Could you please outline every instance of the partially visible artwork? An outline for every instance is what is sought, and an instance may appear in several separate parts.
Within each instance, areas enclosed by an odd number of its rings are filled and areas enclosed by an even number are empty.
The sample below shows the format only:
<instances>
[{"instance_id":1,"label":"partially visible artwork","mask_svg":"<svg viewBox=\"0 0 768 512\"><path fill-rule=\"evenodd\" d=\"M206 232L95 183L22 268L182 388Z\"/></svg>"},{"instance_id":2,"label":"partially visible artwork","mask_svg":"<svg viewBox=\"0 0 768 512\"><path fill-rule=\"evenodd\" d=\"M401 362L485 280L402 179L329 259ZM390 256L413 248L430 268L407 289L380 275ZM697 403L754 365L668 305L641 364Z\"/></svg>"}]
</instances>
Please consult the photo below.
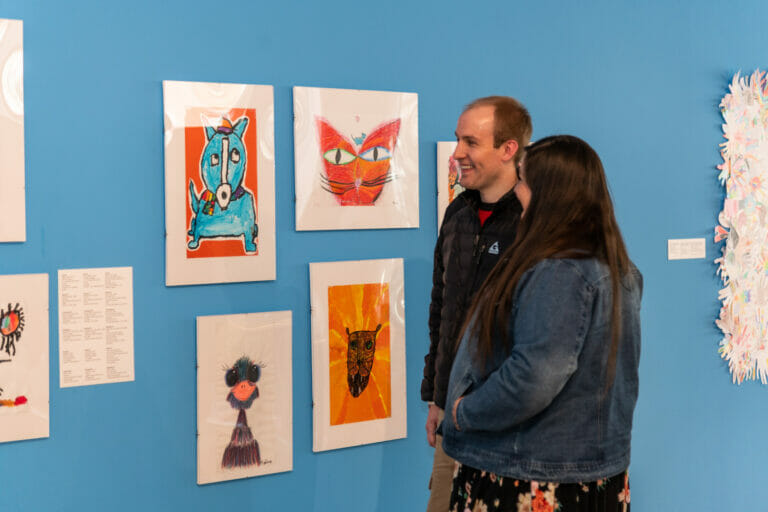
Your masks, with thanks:
<instances>
[{"instance_id":1,"label":"partially visible artwork","mask_svg":"<svg viewBox=\"0 0 768 512\"><path fill-rule=\"evenodd\" d=\"M438 233L441 226L445 211L448 206L464 189L460 184L460 167L453 157L453 153L457 145L456 141L443 141L437 143L437 184L438 188L437 199L438 208L437 212L438 224Z\"/></svg>"},{"instance_id":2,"label":"partially visible artwork","mask_svg":"<svg viewBox=\"0 0 768 512\"><path fill-rule=\"evenodd\" d=\"M403 259L310 263L312 327L313 402L314 434L313 451L321 451L406 437L405 349Z\"/></svg>"},{"instance_id":3,"label":"partially visible artwork","mask_svg":"<svg viewBox=\"0 0 768 512\"><path fill-rule=\"evenodd\" d=\"M6 311L0 310L0 352L4 349L7 357L16 356L16 343L21 337L24 327L24 316L23 309L18 302L13 308L9 303ZM10 361L10 359L0 359L0 362ZM3 358L2 354L0 354L0 358Z\"/></svg>"},{"instance_id":4,"label":"partially visible artwork","mask_svg":"<svg viewBox=\"0 0 768 512\"><path fill-rule=\"evenodd\" d=\"M0 407L14 407L24 405L28 402L25 396L21 395L16 397L13 399L0 399ZM0 387L0 393L3 391Z\"/></svg>"},{"instance_id":5,"label":"partially visible artwork","mask_svg":"<svg viewBox=\"0 0 768 512\"><path fill-rule=\"evenodd\" d=\"M48 275L43 274L0 276L0 346L0 442L14 441L49 436L49 318Z\"/></svg>"},{"instance_id":6,"label":"partially visible artwork","mask_svg":"<svg viewBox=\"0 0 768 512\"><path fill-rule=\"evenodd\" d=\"M243 478L292 470L292 406L291 311L197 317L198 401L198 484Z\"/></svg>"},{"instance_id":7,"label":"partially visible artwork","mask_svg":"<svg viewBox=\"0 0 768 512\"><path fill-rule=\"evenodd\" d=\"M163 85L165 108L166 184L166 285L176 285L267 280L275 279L276 248L275 244L273 95L271 86L164 81Z\"/></svg>"},{"instance_id":8,"label":"partially visible artwork","mask_svg":"<svg viewBox=\"0 0 768 512\"><path fill-rule=\"evenodd\" d=\"M407 93L294 87L294 113L296 200L296 230L306 230L418 227L418 119L417 94Z\"/></svg>"},{"instance_id":9,"label":"partially visible artwork","mask_svg":"<svg viewBox=\"0 0 768 512\"><path fill-rule=\"evenodd\" d=\"M723 162L718 166L720 183L725 186L725 198L715 231L715 242L724 241L722 256L715 260L724 285L718 294L722 304L716 323L724 335L720 342L719 353L728 363L733 382L740 384L745 380L759 379L764 384L768 383L768 318L764 313L768 307L768 284L765 279L768 268L768 252L764 249L768 233L765 212L768 207L768 90L765 72L757 71L749 76L735 75L726 94L720 103L725 141L720 145Z\"/></svg>"},{"instance_id":10,"label":"partially visible artwork","mask_svg":"<svg viewBox=\"0 0 768 512\"><path fill-rule=\"evenodd\" d=\"M24 126L23 50L23 25L21 20L0 19L0 203L3 217L0 223L0 242L22 242L26 240Z\"/></svg>"}]
</instances>

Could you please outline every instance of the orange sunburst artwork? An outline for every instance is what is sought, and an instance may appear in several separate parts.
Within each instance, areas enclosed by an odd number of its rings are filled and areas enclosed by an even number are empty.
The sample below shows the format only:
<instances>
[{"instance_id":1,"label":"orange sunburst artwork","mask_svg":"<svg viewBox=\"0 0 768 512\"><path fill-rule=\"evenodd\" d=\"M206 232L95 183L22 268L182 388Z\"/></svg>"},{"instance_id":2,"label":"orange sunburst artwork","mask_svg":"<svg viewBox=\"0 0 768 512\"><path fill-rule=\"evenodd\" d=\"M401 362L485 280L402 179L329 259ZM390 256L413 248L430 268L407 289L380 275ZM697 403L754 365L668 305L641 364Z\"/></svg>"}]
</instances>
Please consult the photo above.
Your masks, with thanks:
<instances>
[{"instance_id":1,"label":"orange sunburst artwork","mask_svg":"<svg viewBox=\"0 0 768 512\"><path fill-rule=\"evenodd\" d=\"M337 425L391 417L390 323L389 318L389 283L369 283L328 287L329 332L330 412L330 425ZM373 361L369 368L365 368L364 359L370 360L371 351ZM364 377L349 377L350 373Z\"/></svg>"}]
</instances>

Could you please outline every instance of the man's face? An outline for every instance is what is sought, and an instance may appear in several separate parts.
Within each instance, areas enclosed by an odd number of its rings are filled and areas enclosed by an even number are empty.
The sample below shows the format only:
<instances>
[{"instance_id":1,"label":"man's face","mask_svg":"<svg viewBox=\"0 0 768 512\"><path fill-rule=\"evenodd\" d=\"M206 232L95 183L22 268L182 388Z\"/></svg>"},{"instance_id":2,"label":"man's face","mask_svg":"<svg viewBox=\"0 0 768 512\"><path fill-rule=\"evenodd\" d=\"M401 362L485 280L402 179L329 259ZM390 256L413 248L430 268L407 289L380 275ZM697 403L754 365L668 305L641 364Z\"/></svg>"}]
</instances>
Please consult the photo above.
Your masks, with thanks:
<instances>
[{"instance_id":1,"label":"man's face","mask_svg":"<svg viewBox=\"0 0 768 512\"><path fill-rule=\"evenodd\" d=\"M498 148L494 148L494 106L478 106L463 113L458 120L456 131L457 143L453 156L459 163L461 167L461 173L460 184L465 188L477 190L481 192L492 189L505 175L509 171L503 166L509 161L508 148L503 144Z\"/></svg>"}]
</instances>

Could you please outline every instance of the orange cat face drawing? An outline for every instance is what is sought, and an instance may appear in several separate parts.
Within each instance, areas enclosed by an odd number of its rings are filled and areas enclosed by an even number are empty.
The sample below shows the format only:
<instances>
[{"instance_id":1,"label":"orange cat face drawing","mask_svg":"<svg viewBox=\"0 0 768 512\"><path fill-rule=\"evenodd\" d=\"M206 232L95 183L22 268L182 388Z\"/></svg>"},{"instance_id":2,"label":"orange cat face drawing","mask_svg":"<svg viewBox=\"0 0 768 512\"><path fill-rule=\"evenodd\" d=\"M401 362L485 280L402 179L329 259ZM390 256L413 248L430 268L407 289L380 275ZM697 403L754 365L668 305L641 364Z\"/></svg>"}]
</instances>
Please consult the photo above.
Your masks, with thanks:
<instances>
[{"instance_id":1,"label":"orange cat face drawing","mask_svg":"<svg viewBox=\"0 0 768 512\"><path fill-rule=\"evenodd\" d=\"M363 134L359 148L330 125L326 119L316 118L325 173L322 177L323 188L334 195L340 205L372 205L380 195L385 184L393 179L390 168L390 161L396 144L400 126L399 119L382 124L367 135Z\"/></svg>"}]
</instances>

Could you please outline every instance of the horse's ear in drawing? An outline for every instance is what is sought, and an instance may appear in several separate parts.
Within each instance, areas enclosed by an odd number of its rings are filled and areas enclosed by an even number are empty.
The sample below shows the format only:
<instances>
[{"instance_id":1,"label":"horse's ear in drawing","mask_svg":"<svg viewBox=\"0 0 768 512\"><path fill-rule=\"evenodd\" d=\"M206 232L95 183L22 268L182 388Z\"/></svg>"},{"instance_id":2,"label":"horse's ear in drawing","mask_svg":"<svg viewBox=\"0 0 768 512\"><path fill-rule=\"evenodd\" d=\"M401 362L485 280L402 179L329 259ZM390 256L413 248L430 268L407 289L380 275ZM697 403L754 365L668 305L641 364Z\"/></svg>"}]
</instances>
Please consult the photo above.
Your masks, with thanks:
<instances>
[{"instance_id":1,"label":"horse's ear in drawing","mask_svg":"<svg viewBox=\"0 0 768 512\"><path fill-rule=\"evenodd\" d=\"M215 128L207 125L205 127L205 131L207 139L210 140L212 139L216 132Z\"/></svg>"},{"instance_id":2,"label":"horse's ear in drawing","mask_svg":"<svg viewBox=\"0 0 768 512\"><path fill-rule=\"evenodd\" d=\"M346 327L346 333L348 337L350 333L348 327Z\"/></svg>"},{"instance_id":3,"label":"horse's ear in drawing","mask_svg":"<svg viewBox=\"0 0 768 512\"><path fill-rule=\"evenodd\" d=\"M234 133L241 139L246 129L248 122L248 117L243 116L234 124L233 129Z\"/></svg>"}]
</instances>

